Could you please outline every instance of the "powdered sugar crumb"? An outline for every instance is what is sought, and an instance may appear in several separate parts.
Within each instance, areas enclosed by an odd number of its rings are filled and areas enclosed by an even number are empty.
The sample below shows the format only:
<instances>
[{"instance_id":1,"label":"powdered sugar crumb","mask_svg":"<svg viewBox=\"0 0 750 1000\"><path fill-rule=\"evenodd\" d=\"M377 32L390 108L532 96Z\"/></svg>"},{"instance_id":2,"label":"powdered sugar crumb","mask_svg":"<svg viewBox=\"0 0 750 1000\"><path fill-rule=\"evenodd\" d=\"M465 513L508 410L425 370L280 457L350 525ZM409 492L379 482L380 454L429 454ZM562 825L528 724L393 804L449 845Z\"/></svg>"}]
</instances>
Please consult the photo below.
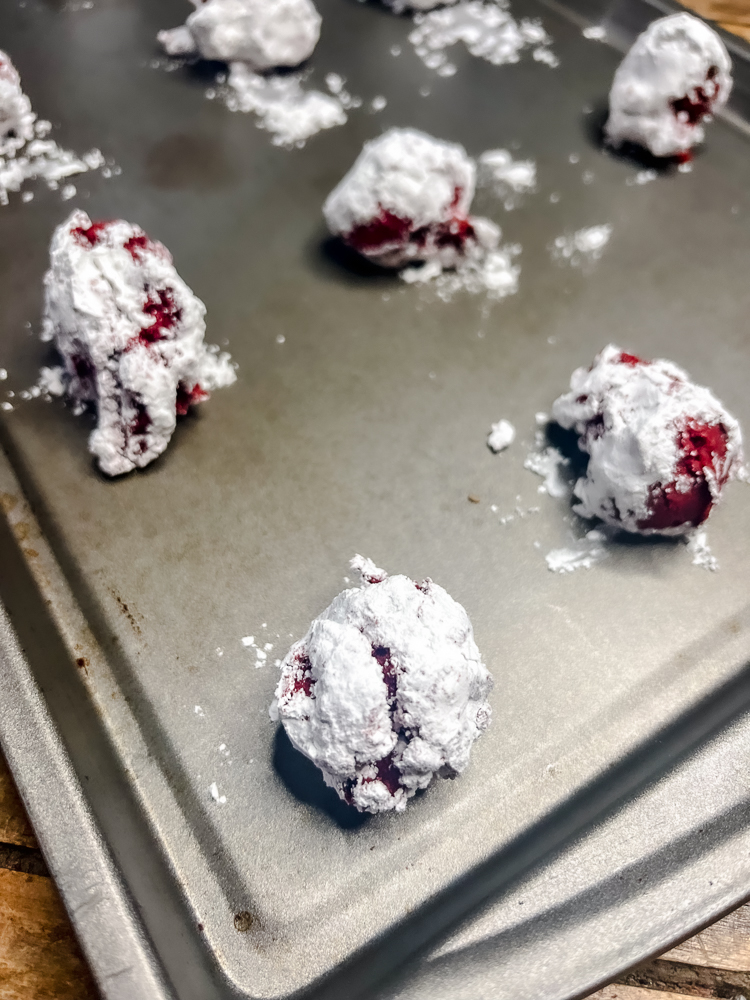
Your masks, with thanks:
<instances>
[{"instance_id":1,"label":"powdered sugar crumb","mask_svg":"<svg viewBox=\"0 0 750 1000\"><path fill-rule=\"evenodd\" d=\"M552 446L548 446L541 451L532 452L527 457L524 463L524 467L544 479L544 483L538 487L538 492L546 493L555 498L560 498L572 495L572 485L563 470L570 468L570 460L562 455L558 449Z\"/></svg>"},{"instance_id":2,"label":"powdered sugar crumb","mask_svg":"<svg viewBox=\"0 0 750 1000\"><path fill-rule=\"evenodd\" d=\"M629 177L626 181L627 186L641 186L650 182L656 179L658 175L656 170L650 169L645 169L637 172L634 177Z\"/></svg>"},{"instance_id":3,"label":"powdered sugar crumb","mask_svg":"<svg viewBox=\"0 0 750 1000\"><path fill-rule=\"evenodd\" d=\"M213 781L209 787L209 791L212 798L216 803L221 805L226 804L227 800L225 795L220 794L217 783Z\"/></svg>"},{"instance_id":4,"label":"powdered sugar crumb","mask_svg":"<svg viewBox=\"0 0 750 1000\"><path fill-rule=\"evenodd\" d=\"M550 251L554 260L568 263L575 267L590 263L599 259L612 234L612 224L602 224L581 229L571 234L565 234L557 237L549 246Z\"/></svg>"},{"instance_id":5,"label":"powdered sugar crumb","mask_svg":"<svg viewBox=\"0 0 750 1000\"><path fill-rule=\"evenodd\" d=\"M343 79L336 74L328 74L326 81L330 94L315 90L304 90L305 73L263 75L255 72L242 62L231 63L227 85L219 90L229 110L256 114L258 127L272 133L272 144L289 148L302 148L308 139L322 130L345 124L347 120L346 109L359 107L362 101L345 91Z\"/></svg>"},{"instance_id":6,"label":"powdered sugar crumb","mask_svg":"<svg viewBox=\"0 0 750 1000\"><path fill-rule=\"evenodd\" d=\"M491 431L488 437L487 442L488 446L493 452L498 453L508 448L514 440L516 435L515 427L507 419L501 419L500 421L491 425Z\"/></svg>"},{"instance_id":7,"label":"powdered sugar crumb","mask_svg":"<svg viewBox=\"0 0 750 1000\"><path fill-rule=\"evenodd\" d=\"M439 261L434 260L420 267L409 267L400 272L401 279L410 284L430 284L443 302L450 302L459 291L471 294L485 293L489 299L498 300L517 292L520 267L513 263L514 259L521 251L520 245L516 244L489 250L479 246L468 251L452 270L444 270Z\"/></svg>"},{"instance_id":8,"label":"powdered sugar crumb","mask_svg":"<svg viewBox=\"0 0 750 1000\"><path fill-rule=\"evenodd\" d=\"M460 41L464 44L470 53L495 65L516 63L525 49L532 48L534 59L553 67L558 65L558 59L550 49L552 40L539 21L526 19L516 22L509 12L507 0L499 0L493 3L484 3L479 0L463 0L453 6L415 15L415 27L408 37L417 54L427 67L446 77L455 75L456 65L449 61L446 50Z\"/></svg>"},{"instance_id":9,"label":"powdered sugar crumb","mask_svg":"<svg viewBox=\"0 0 750 1000\"><path fill-rule=\"evenodd\" d=\"M715 573L719 568L719 564L717 558L713 555L707 540L707 532L704 530L697 530L686 537L687 548L692 558L692 564L708 570Z\"/></svg>"},{"instance_id":10,"label":"powdered sugar crumb","mask_svg":"<svg viewBox=\"0 0 750 1000\"><path fill-rule=\"evenodd\" d=\"M491 188L494 194L502 200L506 210L511 210L518 205L523 195L533 192L536 187L536 165L534 160L514 160L510 152L503 149L483 151L478 160L478 178L480 185Z\"/></svg>"},{"instance_id":11,"label":"powdered sugar crumb","mask_svg":"<svg viewBox=\"0 0 750 1000\"><path fill-rule=\"evenodd\" d=\"M608 537L602 530L592 529L572 546L553 550L548 553L545 558L550 571L558 573L571 573L578 569L588 569L608 556L608 550L604 547Z\"/></svg>"},{"instance_id":12,"label":"powdered sugar crumb","mask_svg":"<svg viewBox=\"0 0 750 1000\"><path fill-rule=\"evenodd\" d=\"M605 27L602 25L592 25L583 29L582 34L586 39L602 41L606 40L607 35Z\"/></svg>"},{"instance_id":13,"label":"powdered sugar crumb","mask_svg":"<svg viewBox=\"0 0 750 1000\"><path fill-rule=\"evenodd\" d=\"M27 181L42 180L50 190L58 190L62 180L105 166L105 159L100 150L94 148L80 157L71 151L63 149L50 139L35 138L10 155L0 156L0 205L8 205L9 194L19 192ZM67 184L61 188L61 197L65 202L76 195L75 185ZM44 134L49 123L37 121L35 127ZM27 202L33 199L33 192L23 192L22 201ZM110 168L109 177L114 172Z\"/></svg>"}]
</instances>

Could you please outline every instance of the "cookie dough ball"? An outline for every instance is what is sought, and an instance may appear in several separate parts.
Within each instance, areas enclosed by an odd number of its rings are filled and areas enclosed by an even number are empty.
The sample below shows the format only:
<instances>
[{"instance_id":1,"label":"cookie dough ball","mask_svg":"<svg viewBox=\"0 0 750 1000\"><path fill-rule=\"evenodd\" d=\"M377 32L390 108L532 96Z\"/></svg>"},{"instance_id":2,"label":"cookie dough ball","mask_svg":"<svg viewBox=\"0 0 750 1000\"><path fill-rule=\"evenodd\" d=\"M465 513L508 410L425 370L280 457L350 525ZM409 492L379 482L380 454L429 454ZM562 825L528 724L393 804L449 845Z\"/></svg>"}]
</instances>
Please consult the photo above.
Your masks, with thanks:
<instances>
[{"instance_id":1,"label":"cookie dough ball","mask_svg":"<svg viewBox=\"0 0 750 1000\"><path fill-rule=\"evenodd\" d=\"M487 699L493 680L482 662L465 609L429 578L419 584L402 575L391 577L358 555L351 563L362 575L362 587L343 591L311 625L304 638L293 645L283 662L271 716L280 719L293 745L319 767L327 784L346 802L366 812L402 811L416 791L427 787L435 775L454 777L467 767L472 745L491 720Z\"/></svg>"},{"instance_id":2,"label":"cookie dough ball","mask_svg":"<svg viewBox=\"0 0 750 1000\"><path fill-rule=\"evenodd\" d=\"M177 274L167 248L148 237L140 228L122 220L93 223L83 211L76 211L53 233L49 269L45 277L45 307L43 339L53 340L63 360L60 387L80 412L90 404L99 418L88 444L102 471L113 476L147 465L166 449L175 427L177 415L184 415L190 406L207 398L210 390L230 384L237 378L228 356L204 345L204 306Z\"/></svg>"},{"instance_id":3,"label":"cookie dough ball","mask_svg":"<svg viewBox=\"0 0 750 1000\"><path fill-rule=\"evenodd\" d=\"M726 103L732 87L731 61L723 42L707 24L688 13L678 13L656 20L638 38L616 71L609 99L610 111L605 130L609 142L617 147L627 140L645 147L656 157L676 156L688 160L690 149L704 138L703 121Z\"/></svg>"},{"instance_id":4,"label":"cookie dough ball","mask_svg":"<svg viewBox=\"0 0 750 1000\"><path fill-rule=\"evenodd\" d=\"M614 527L641 534L683 534L705 521L728 480L738 472L743 460L740 426L708 389L694 384L683 370L667 360L645 361L610 344L597 357L590 368L579 368L572 374L570 391L556 400L551 414L563 428L575 430L580 436L579 447L590 456L586 475L578 480L573 491L580 502L574 509L585 518L598 517Z\"/></svg>"},{"instance_id":5,"label":"cookie dough ball","mask_svg":"<svg viewBox=\"0 0 750 1000\"><path fill-rule=\"evenodd\" d=\"M35 116L32 111L29 98L22 92L19 75L9 58L4 52L0 51L0 155L5 156L12 154L33 138Z\"/></svg>"},{"instance_id":6,"label":"cookie dough ball","mask_svg":"<svg viewBox=\"0 0 750 1000\"><path fill-rule=\"evenodd\" d=\"M437 261L445 268L455 267L460 260L479 246L492 250L499 242L499 230L490 220L469 217L468 213L475 190L476 166L460 145L438 140L417 130L394 128L366 144L352 168L327 198L322 210L329 230L358 252L382 266L399 267L420 261Z\"/></svg>"},{"instance_id":7,"label":"cookie dough ball","mask_svg":"<svg viewBox=\"0 0 750 1000\"><path fill-rule=\"evenodd\" d=\"M244 62L257 71L297 66L311 55L319 39L321 18L311 0L193 0L197 9L188 18L184 27L158 33L158 39L169 55L187 55L196 53L206 59Z\"/></svg>"},{"instance_id":8,"label":"cookie dough ball","mask_svg":"<svg viewBox=\"0 0 750 1000\"><path fill-rule=\"evenodd\" d=\"M405 11L424 12L432 10L438 7L453 5L459 0L383 0L395 13L400 14Z\"/></svg>"}]
</instances>

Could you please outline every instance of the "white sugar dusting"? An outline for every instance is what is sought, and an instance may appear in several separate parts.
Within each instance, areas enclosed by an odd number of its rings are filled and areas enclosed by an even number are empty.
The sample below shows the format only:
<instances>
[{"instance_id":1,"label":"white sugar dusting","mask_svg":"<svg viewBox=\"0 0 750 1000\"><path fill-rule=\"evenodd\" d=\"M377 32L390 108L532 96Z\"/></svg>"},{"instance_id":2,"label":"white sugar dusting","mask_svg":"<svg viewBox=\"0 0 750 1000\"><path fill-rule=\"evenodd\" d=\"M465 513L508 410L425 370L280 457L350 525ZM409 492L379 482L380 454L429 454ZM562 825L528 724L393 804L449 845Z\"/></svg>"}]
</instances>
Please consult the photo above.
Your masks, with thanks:
<instances>
[{"instance_id":1,"label":"white sugar dusting","mask_svg":"<svg viewBox=\"0 0 750 1000\"><path fill-rule=\"evenodd\" d=\"M605 545L607 541L607 536L602 530L592 529L584 537L569 547L551 550L545 557L549 570L558 573L571 573L578 569L589 569L607 557L609 553Z\"/></svg>"},{"instance_id":2,"label":"white sugar dusting","mask_svg":"<svg viewBox=\"0 0 750 1000\"><path fill-rule=\"evenodd\" d=\"M558 60L549 47L552 41L539 21L526 19L516 22L508 10L507 0L499 0L493 3L484 3L479 0L463 0L453 6L415 15L415 27L408 37L417 54L427 67L446 77L455 75L456 65L449 60L446 50L459 42L463 43L471 54L495 65L502 65L518 62L524 50L531 49L536 60L553 67L558 65Z\"/></svg>"},{"instance_id":3,"label":"white sugar dusting","mask_svg":"<svg viewBox=\"0 0 750 1000\"><path fill-rule=\"evenodd\" d=\"M483 151L478 160L478 180L480 185L491 189L496 196L502 200L506 210L511 210L519 204L522 196L533 192L536 187L536 163L532 160L514 160L510 152L502 149Z\"/></svg>"},{"instance_id":4,"label":"white sugar dusting","mask_svg":"<svg viewBox=\"0 0 750 1000\"><path fill-rule=\"evenodd\" d=\"M421 267L409 267L400 272L401 279L411 284L431 284L440 300L450 302L458 293L465 292L474 295L484 293L488 299L497 301L517 292L520 267L514 263L514 259L521 251L521 247L516 244L494 249L488 249L480 246L468 249L463 258L457 261L454 269L444 270L438 260L432 261Z\"/></svg>"},{"instance_id":5,"label":"white sugar dusting","mask_svg":"<svg viewBox=\"0 0 750 1000\"><path fill-rule=\"evenodd\" d=\"M275 74L263 75L255 72L244 63L235 62L231 64L227 85L220 92L229 110L256 114L258 127L271 133L273 145L289 148L304 146L307 140L320 131L345 124L347 120L346 109L360 107L361 99L352 96L345 90L342 78L335 74L329 74L326 82L331 93L327 94L317 90L304 89L305 74Z\"/></svg>"},{"instance_id":6,"label":"white sugar dusting","mask_svg":"<svg viewBox=\"0 0 750 1000\"><path fill-rule=\"evenodd\" d=\"M21 87L20 77L6 54L0 51L0 205L8 205L10 193L20 192L27 180L43 180L51 190L57 190L62 182L73 176L105 167L105 160L100 150L93 149L81 156L60 147L52 140L47 138L52 128L50 122L38 119ZM61 191L62 200L68 200L75 196L76 190L72 184L65 184ZM22 201L27 202L33 198L33 192L23 192ZM120 168L107 168L110 176Z\"/></svg>"},{"instance_id":7,"label":"white sugar dusting","mask_svg":"<svg viewBox=\"0 0 750 1000\"><path fill-rule=\"evenodd\" d=\"M559 236L550 244L549 248L554 260L568 263L572 266L577 267L593 262L599 259L612 234L612 224L604 224L583 228L573 233Z\"/></svg>"},{"instance_id":8,"label":"white sugar dusting","mask_svg":"<svg viewBox=\"0 0 750 1000\"><path fill-rule=\"evenodd\" d=\"M565 471L570 469L570 460L562 455L558 449L552 446L548 446L542 450L530 453L524 463L523 467L541 477L545 481L538 488L538 492L546 493L555 498L563 498L572 494L572 486Z\"/></svg>"},{"instance_id":9,"label":"white sugar dusting","mask_svg":"<svg viewBox=\"0 0 750 1000\"><path fill-rule=\"evenodd\" d=\"M607 36L605 27L601 25L592 25L583 29L582 33L585 38L592 40L605 41Z\"/></svg>"},{"instance_id":10,"label":"white sugar dusting","mask_svg":"<svg viewBox=\"0 0 750 1000\"><path fill-rule=\"evenodd\" d=\"M498 453L506 449L511 445L515 438L516 432L515 428L511 422L505 419L501 419L500 421L491 425L491 430L487 440L487 445L493 452Z\"/></svg>"},{"instance_id":11,"label":"white sugar dusting","mask_svg":"<svg viewBox=\"0 0 750 1000\"><path fill-rule=\"evenodd\" d=\"M41 180L51 190L59 190L61 180L105 167L105 158L99 149L93 149L80 156L59 146L52 139L34 138L18 151L4 157L0 156L0 205L8 205L10 193L18 193L28 181ZM76 190L73 185L64 185L61 190L61 198L65 201L75 196ZM38 136L47 135L50 125L45 121L37 121L34 126ZM33 192L24 191L22 197L24 203L33 200ZM119 168L114 169L110 165L107 169L110 177L114 172L119 173Z\"/></svg>"},{"instance_id":12,"label":"white sugar dusting","mask_svg":"<svg viewBox=\"0 0 750 1000\"><path fill-rule=\"evenodd\" d=\"M658 175L656 170L652 169L645 169L637 172L634 177L629 177L626 181L627 186L642 186L655 180Z\"/></svg>"},{"instance_id":13,"label":"white sugar dusting","mask_svg":"<svg viewBox=\"0 0 750 1000\"><path fill-rule=\"evenodd\" d=\"M220 794L218 786L216 782L212 782L209 787L209 791L212 799L218 804L226 804L227 800L226 795Z\"/></svg>"},{"instance_id":14,"label":"white sugar dusting","mask_svg":"<svg viewBox=\"0 0 750 1000\"><path fill-rule=\"evenodd\" d=\"M686 537L687 549L692 558L692 564L715 573L719 568L719 564L717 559L713 554L707 540L707 532L704 530L697 530Z\"/></svg>"}]
</instances>

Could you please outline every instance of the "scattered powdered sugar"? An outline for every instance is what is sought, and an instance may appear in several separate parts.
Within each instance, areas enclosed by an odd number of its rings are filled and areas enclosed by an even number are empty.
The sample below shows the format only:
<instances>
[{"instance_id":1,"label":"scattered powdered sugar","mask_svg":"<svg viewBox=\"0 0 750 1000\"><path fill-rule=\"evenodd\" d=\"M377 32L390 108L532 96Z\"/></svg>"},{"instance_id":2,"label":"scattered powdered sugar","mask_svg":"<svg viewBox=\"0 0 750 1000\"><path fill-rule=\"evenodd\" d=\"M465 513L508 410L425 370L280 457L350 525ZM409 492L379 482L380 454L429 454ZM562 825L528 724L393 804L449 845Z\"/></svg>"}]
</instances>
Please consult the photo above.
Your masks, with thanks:
<instances>
[{"instance_id":1,"label":"scattered powdered sugar","mask_svg":"<svg viewBox=\"0 0 750 1000\"><path fill-rule=\"evenodd\" d=\"M582 538L569 547L551 550L545 557L549 570L558 573L571 573L578 569L588 569L609 556L609 551L605 546L608 538L604 531L597 529L592 529Z\"/></svg>"},{"instance_id":2,"label":"scattered powdered sugar","mask_svg":"<svg viewBox=\"0 0 750 1000\"><path fill-rule=\"evenodd\" d=\"M61 148L52 140L47 138L52 128L50 122L37 119L28 97L22 91L20 77L6 54L0 51L0 205L8 205L9 193L19 192L26 181L38 179L45 181L50 189L56 190L62 181L72 176L105 167L105 160L99 149L94 149L80 157L72 152ZM68 200L76 194L74 185L63 185L61 195L63 200ZM23 192L22 201L27 202L33 198L33 192ZM120 168L106 168L109 176Z\"/></svg>"},{"instance_id":3,"label":"scattered powdered sugar","mask_svg":"<svg viewBox=\"0 0 750 1000\"><path fill-rule=\"evenodd\" d=\"M8 205L10 193L18 193L27 181L42 180L50 190L58 190L60 182L70 177L101 168L104 177L120 173L120 168L106 162L101 150L93 149L80 156L59 146L52 140L41 137L47 135L51 127L49 122L38 120L34 126L37 137L32 140L10 155L0 156L0 205ZM61 191L62 200L68 200L76 195L76 189L71 185L64 185ZM33 192L24 192L22 197L25 202L32 200Z\"/></svg>"},{"instance_id":4,"label":"scattered powdered sugar","mask_svg":"<svg viewBox=\"0 0 750 1000\"><path fill-rule=\"evenodd\" d=\"M305 73L263 75L255 72L242 62L231 63L227 84L219 92L229 110L257 114L257 126L271 133L273 145L291 148L304 146L307 140L320 131L345 124L347 120L346 109L359 107L362 101L345 91L343 79L336 74L327 74L326 83L331 93L327 94L317 90L304 90Z\"/></svg>"},{"instance_id":5,"label":"scattered powdered sugar","mask_svg":"<svg viewBox=\"0 0 750 1000\"><path fill-rule=\"evenodd\" d=\"M704 530L697 530L686 537L687 548L689 553L692 557L692 564L701 567L710 571L715 572L719 569L719 564L717 558L713 555L707 540L707 532Z\"/></svg>"},{"instance_id":6,"label":"scattered powdered sugar","mask_svg":"<svg viewBox=\"0 0 750 1000\"><path fill-rule=\"evenodd\" d=\"M489 249L479 246L468 249L462 259L458 260L453 269L444 270L438 260L431 261L421 267L409 267L400 272L401 279L411 284L430 285L442 301L449 302L460 292L474 294L485 293L488 299L497 301L517 292L520 267L514 263L514 259L521 251L520 245L513 244L495 249Z\"/></svg>"},{"instance_id":7,"label":"scattered powdered sugar","mask_svg":"<svg viewBox=\"0 0 750 1000\"><path fill-rule=\"evenodd\" d=\"M225 795L220 794L217 783L213 781L209 787L209 791L212 799L218 804L226 804L227 800Z\"/></svg>"},{"instance_id":8,"label":"scattered powdered sugar","mask_svg":"<svg viewBox=\"0 0 750 1000\"><path fill-rule=\"evenodd\" d=\"M194 713L197 717L201 718L205 718L205 713L201 706L195 704L194 709Z\"/></svg>"},{"instance_id":9,"label":"scattered powdered sugar","mask_svg":"<svg viewBox=\"0 0 750 1000\"><path fill-rule=\"evenodd\" d=\"M607 35L605 27L601 25L592 25L583 29L582 34L586 39L602 41L606 40Z\"/></svg>"},{"instance_id":10,"label":"scattered powdered sugar","mask_svg":"<svg viewBox=\"0 0 750 1000\"><path fill-rule=\"evenodd\" d=\"M511 210L518 205L523 195L534 192L536 185L536 163L532 160L513 160L511 152L502 149L484 151L478 159L478 180L480 185L491 188L495 195L502 200L506 210Z\"/></svg>"},{"instance_id":11,"label":"scattered powdered sugar","mask_svg":"<svg viewBox=\"0 0 750 1000\"><path fill-rule=\"evenodd\" d=\"M602 224L581 229L574 233L559 236L548 246L554 260L570 263L574 267L585 265L599 259L611 236L612 224Z\"/></svg>"},{"instance_id":12,"label":"scattered powdered sugar","mask_svg":"<svg viewBox=\"0 0 750 1000\"><path fill-rule=\"evenodd\" d=\"M570 461L555 446L549 446L541 450L536 451L529 454L524 463L524 468L543 478L544 482L538 488L538 493L546 493L555 498L562 498L572 495L572 486L566 472L570 467Z\"/></svg>"},{"instance_id":13,"label":"scattered powdered sugar","mask_svg":"<svg viewBox=\"0 0 750 1000\"><path fill-rule=\"evenodd\" d=\"M629 186L642 186L656 179L658 175L656 170L652 169L645 169L637 172L634 177L628 177L625 183Z\"/></svg>"},{"instance_id":14,"label":"scattered powdered sugar","mask_svg":"<svg viewBox=\"0 0 750 1000\"><path fill-rule=\"evenodd\" d=\"M491 431L487 440L487 445L493 452L498 453L506 449L511 445L515 438L516 432L515 428L511 422L505 419L501 419L500 421L491 425Z\"/></svg>"},{"instance_id":15,"label":"scattered powdered sugar","mask_svg":"<svg viewBox=\"0 0 750 1000\"><path fill-rule=\"evenodd\" d=\"M417 54L427 67L436 70L439 76L453 76L457 67L449 61L446 50L460 41L464 43L470 53L495 65L517 63L523 50L532 47L534 59L553 67L558 65L558 59L550 49L552 40L539 21L526 19L516 22L509 12L507 0L485 3L480 0L462 0L453 6L415 15L414 21L416 26L409 36Z\"/></svg>"}]
</instances>

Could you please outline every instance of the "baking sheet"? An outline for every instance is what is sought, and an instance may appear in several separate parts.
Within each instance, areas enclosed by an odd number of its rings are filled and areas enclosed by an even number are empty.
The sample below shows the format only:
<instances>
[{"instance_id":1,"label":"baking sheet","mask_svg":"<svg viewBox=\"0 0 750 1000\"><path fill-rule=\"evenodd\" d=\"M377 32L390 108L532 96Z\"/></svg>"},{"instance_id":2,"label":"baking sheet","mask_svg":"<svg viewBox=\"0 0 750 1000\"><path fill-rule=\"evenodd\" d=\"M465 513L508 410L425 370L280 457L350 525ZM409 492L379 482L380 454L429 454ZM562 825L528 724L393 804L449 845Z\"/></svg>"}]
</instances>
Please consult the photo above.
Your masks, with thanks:
<instances>
[{"instance_id":1,"label":"baking sheet","mask_svg":"<svg viewBox=\"0 0 750 1000\"><path fill-rule=\"evenodd\" d=\"M548 573L543 554L568 538L565 505L538 494L539 481L522 467L534 434L534 417L565 387L570 371L611 339L640 354L669 356L711 386L745 425L747 209L746 136L723 121L715 125L693 172L634 186L635 165L603 155L595 143L597 115L619 56L607 46L583 39L576 24L530 1L513 12L542 17L562 62L554 71L527 58L507 68L459 57L456 77L440 80L414 57L406 40L409 23L373 6L334 0L320 4L326 30L314 60L314 79L336 70L355 94L389 99L383 113L352 112L349 123L292 152L275 149L251 119L205 100L201 75L152 68L154 31L182 19L182 4L147 5L122 1L76 10L39 3L0 12L0 29L37 111L60 125L55 138L76 150L98 145L124 168L117 180L81 179L79 200L66 205L50 192L0 212L3 358L11 389L32 384L44 352L23 324L37 325L48 234L76 203L95 217L126 216L169 245L181 274L208 305L209 339L228 345L239 365L239 382L181 425L167 454L144 473L112 483L97 476L84 449L89 426L59 405L33 401L3 417L3 443L63 574L48 591L76 673L124 772L123 789L143 824L153 862L172 878L175 912L205 957L206 976L241 995L279 996L307 987L388 930L409 925L418 909L742 668L747 648L748 493L737 483L710 522L710 540L722 569L713 575L694 567L680 542L626 543L592 571L561 577ZM266 717L276 675L271 662L341 587L352 552L361 550L391 570L431 576L466 606L495 682L493 727L475 748L471 769L457 782L438 782L401 817L360 818L339 805ZM343 268L321 229L320 204L369 136L406 123L463 143L472 154L517 142L517 154L537 160L540 191L511 214L487 197L476 206L501 222L506 239L523 245L520 292L488 310L480 297L441 303L428 293ZM612 241L590 274L551 262L547 244L561 232L607 222L613 225ZM492 457L483 443L490 423L503 415L517 424L520 440L502 456ZM262 668L239 641L249 633L275 645ZM208 790L214 780L228 801L218 806ZM500 525L518 507L527 515Z\"/></svg>"}]
</instances>

